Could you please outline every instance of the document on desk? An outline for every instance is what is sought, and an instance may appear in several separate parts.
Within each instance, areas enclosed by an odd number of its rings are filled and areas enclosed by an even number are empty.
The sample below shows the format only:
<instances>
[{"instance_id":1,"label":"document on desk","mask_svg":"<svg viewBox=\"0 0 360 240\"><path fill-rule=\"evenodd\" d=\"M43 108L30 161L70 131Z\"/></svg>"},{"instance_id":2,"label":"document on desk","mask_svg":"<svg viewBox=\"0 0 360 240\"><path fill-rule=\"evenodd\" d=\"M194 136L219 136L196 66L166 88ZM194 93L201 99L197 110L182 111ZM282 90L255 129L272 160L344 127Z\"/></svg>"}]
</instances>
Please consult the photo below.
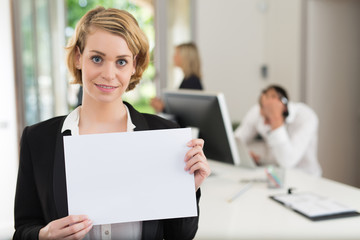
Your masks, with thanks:
<instances>
[{"instance_id":1,"label":"document on desk","mask_svg":"<svg viewBox=\"0 0 360 240\"><path fill-rule=\"evenodd\" d=\"M341 217L356 216L360 214L354 209L337 202L331 199L324 197L318 195L313 193L296 193L294 194L286 194L271 196L269 197L274 200L299 213L308 218L315 221Z\"/></svg>"},{"instance_id":2,"label":"document on desk","mask_svg":"<svg viewBox=\"0 0 360 240\"><path fill-rule=\"evenodd\" d=\"M186 153L190 148L185 145L191 140L191 128L178 129L142 131L118 133L96 134L64 137L65 163L67 191L69 214L86 214L93 220L94 225L171 218L197 216L194 176L184 170L185 165L184 158Z\"/></svg>"}]
</instances>

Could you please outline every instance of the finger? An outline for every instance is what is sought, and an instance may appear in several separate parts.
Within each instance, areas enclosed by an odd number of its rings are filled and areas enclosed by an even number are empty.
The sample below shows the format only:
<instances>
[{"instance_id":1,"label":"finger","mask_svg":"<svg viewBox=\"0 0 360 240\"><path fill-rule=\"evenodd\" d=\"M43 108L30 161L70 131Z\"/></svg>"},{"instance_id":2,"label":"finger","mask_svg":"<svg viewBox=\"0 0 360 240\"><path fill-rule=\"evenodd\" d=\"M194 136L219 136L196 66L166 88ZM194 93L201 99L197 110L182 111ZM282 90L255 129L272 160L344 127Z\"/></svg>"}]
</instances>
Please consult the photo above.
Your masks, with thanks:
<instances>
[{"instance_id":1,"label":"finger","mask_svg":"<svg viewBox=\"0 0 360 240\"><path fill-rule=\"evenodd\" d=\"M80 232L87 228L92 227L92 221L89 219L82 221L68 226L67 228L63 229L65 236L71 236Z\"/></svg>"},{"instance_id":2,"label":"finger","mask_svg":"<svg viewBox=\"0 0 360 240\"><path fill-rule=\"evenodd\" d=\"M86 215L70 215L64 218L63 219L63 227L66 227L73 224L81 222L85 220L89 220L89 217ZM61 218L60 220L62 220Z\"/></svg>"},{"instance_id":3,"label":"finger","mask_svg":"<svg viewBox=\"0 0 360 240\"><path fill-rule=\"evenodd\" d=\"M201 147L202 146L196 146L192 148L185 154L185 158L184 159L186 162L192 158L197 155L204 156L205 158L205 156Z\"/></svg>"},{"instance_id":4,"label":"finger","mask_svg":"<svg viewBox=\"0 0 360 240\"><path fill-rule=\"evenodd\" d=\"M190 171L191 168L199 162L203 163L203 164L209 168L209 165L207 161L206 157L199 154L198 154L193 157L194 158L189 159L186 163L185 169L186 171Z\"/></svg>"},{"instance_id":5,"label":"finger","mask_svg":"<svg viewBox=\"0 0 360 240\"><path fill-rule=\"evenodd\" d=\"M89 220L88 216L86 215L70 215L68 216L54 221L54 225L50 228L56 231L56 235L57 235L62 238L63 237L65 237L71 234L71 231L74 231L71 227L77 223L84 221Z\"/></svg>"},{"instance_id":6,"label":"finger","mask_svg":"<svg viewBox=\"0 0 360 240\"><path fill-rule=\"evenodd\" d=\"M68 236L65 238L63 239L70 240L74 240L83 239L88 232L92 229L93 225L91 225L73 234Z\"/></svg>"},{"instance_id":7,"label":"finger","mask_svg":"<svg viewBox=\"0 0 360 240\"><path fill-rule=\"evenodd\" d=\"M188 148L189 147L200 146L202 149L204 145L204 140L202 139L194 139L192 140L187 143Z\"/></svg>"},{"instance_id":8,"label":"finger","mask_svg":"<svg viewBox=\"0 0 360 240\"><path fill-rule=\"evenodd\" d=\"M66 230L69 226L81 221L88 219L89 218L85 215L69 215L69 216L55 220L49 225L49 231L53 234L59 237L64 237L68 235L67 230ZM64 230L65 228L65 232Z\"/></svg>"},{"instance_id":9,"label":"finger","mask_svg":"<svg viewBox=\"0 0 360 240\"><path fill-rule=\"evenodd\" d=\"M209 176L210 172L210 169L207 164L206 164L203 162L199 161L197 162L191 166L190 170L189 171L190 174L192 174L196 172L197 176L199 174L203 176L204 178L208 176Z\"/></svg>"},{"instance_id":10,"label":"finger","mask_svg":"<svg viewBox=\"0 0 360 240\"><path fill-rule=\"evenodd\" d=\"M208 165L208 164L207 160L205 156L200 154L198 154L194 156L186 161L185 170L185 171L189 171L191 167L197 163L198 162L202 162L206 165Z\"/></svg>"}]
</instances>

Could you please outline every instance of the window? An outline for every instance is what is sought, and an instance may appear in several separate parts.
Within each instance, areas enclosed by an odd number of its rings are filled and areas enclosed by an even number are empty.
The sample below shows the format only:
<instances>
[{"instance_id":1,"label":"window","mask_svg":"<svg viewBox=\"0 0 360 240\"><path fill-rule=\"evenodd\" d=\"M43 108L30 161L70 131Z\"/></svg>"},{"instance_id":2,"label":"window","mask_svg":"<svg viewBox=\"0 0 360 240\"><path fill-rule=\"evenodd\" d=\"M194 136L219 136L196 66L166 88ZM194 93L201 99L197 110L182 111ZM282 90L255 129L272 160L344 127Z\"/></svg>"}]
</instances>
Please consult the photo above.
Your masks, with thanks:
<instances>
[{"instance_id":1,"label":"window","mask_svg":"<svg viewBox=\"0 0 360 240\"><path fill-rule=\"evenodd\" d=\"M54 116L55 112L55 102L54 77L53 63L54 48L58 47L53 45L51 27L56 18L49 17L53 6L49 0L39 0L35 1L21 0L16 0L14 3L14 12L16 57L17 89L21 107L23 111L21 116L23 125L29 125Z\"/></svg>"}]
</instances>

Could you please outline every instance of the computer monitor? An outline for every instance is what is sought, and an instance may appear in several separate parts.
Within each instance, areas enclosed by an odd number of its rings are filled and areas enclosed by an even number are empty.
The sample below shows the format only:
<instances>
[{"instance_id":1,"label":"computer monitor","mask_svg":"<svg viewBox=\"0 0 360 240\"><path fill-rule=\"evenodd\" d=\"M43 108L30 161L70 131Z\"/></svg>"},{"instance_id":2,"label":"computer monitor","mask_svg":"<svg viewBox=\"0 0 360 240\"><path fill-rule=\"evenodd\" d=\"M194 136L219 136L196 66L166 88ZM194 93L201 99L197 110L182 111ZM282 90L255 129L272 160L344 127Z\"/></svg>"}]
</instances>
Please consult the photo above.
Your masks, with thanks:
<instances>
[{"instance_id":1,"label":"computer monitor","mask_svg":"<svg viewBox=\"0 0 360 240\"><path fill-rule=\"evenodd\" d=\"M214 93L192 90L179 90L173 91L167 90L163 92L163 97L166 113L174 116L176 120L181 127L195 127L199 129L199 137L205 140L204 148L204 152L207 158L210 159L236 165L240 165L240 159L235 139L224 96L222 93Z\"/></svg>"}]
</instances>

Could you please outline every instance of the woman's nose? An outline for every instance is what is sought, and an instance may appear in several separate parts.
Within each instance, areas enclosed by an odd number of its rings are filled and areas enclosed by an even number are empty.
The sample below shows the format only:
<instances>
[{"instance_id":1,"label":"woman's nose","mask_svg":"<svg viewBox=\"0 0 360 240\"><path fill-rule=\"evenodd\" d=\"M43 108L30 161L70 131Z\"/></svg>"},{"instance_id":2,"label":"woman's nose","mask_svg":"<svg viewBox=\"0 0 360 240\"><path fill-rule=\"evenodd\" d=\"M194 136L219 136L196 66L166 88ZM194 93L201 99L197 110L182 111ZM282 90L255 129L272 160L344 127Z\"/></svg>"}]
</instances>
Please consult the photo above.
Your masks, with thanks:
<instances>
[{"instance_id":1,"label":"woman's nose","mask_svg":"<svg viewBox=\"0 0 360 240\"><path fill-rule=\"evenodd\" d=\"M115 72L116 70L114 64L113 64L109 62L108 62L105 64L104 65L102 73L102 77L106 80L113 80L115 77Z\"/></svg>"}]
</instances>

